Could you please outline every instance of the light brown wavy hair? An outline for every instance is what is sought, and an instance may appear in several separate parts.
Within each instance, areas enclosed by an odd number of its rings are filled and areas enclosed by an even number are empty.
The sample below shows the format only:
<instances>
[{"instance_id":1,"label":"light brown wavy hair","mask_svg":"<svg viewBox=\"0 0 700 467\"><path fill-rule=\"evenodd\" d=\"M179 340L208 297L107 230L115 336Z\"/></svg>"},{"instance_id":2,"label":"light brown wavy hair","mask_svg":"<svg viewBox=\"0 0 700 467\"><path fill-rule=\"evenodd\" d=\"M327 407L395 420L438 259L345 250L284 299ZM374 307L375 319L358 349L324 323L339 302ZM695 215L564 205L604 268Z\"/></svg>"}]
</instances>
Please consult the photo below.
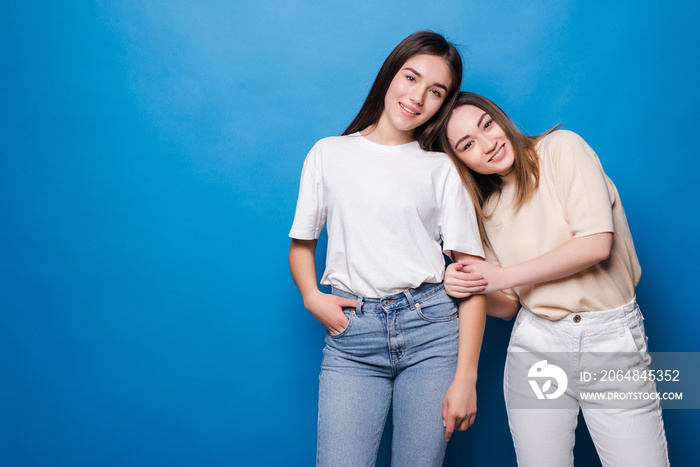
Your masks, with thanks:
<instances>
[{"instance_id":1,"label":"light brown wavy hair","mask_svg":"<svg viewBox=\"0 0 700 467\"><path fill-rule=\"evenodd\" d=\"M457 108L466 105L472 105L486 112L503 130L514 152L514 164L512 170L516 176L515 209L519 208L530 199L539 186L540 171L539 158L534 146L545 136L559 128L560 124L539 135L529 136L523 134L501 108L485 97L471 92L460 92L449 115ZM440 133L437 139L433 144L433 149L447 153L455 165L462 181L474 202L482 238L484 238L483 222L492 217L482 209L485 202L492 194L499 194L502 187L502 178L497 174L484 175L471 170L459 159L450 145L446 132L448 118L443 119Z\"/></svg>"}]
</instances>

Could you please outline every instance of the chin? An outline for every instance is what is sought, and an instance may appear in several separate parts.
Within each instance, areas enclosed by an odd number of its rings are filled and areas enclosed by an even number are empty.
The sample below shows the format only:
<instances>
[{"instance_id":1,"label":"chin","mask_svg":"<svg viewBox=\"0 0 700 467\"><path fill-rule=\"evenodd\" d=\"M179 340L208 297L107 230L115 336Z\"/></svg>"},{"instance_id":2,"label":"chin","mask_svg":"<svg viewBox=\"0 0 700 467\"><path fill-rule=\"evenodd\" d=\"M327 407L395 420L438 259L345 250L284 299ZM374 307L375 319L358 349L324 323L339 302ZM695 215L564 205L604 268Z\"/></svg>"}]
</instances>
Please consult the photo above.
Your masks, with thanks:
<instances>
[{"instance_id":1,"label":"chin","mask_svg":"<svg viewBox=\"0 0 700 467\"><path fill-rule=\"evenodd\" d=\"M414 130L425 123L425 121L421 119L422 120L410 120L398 119L392 123L397 130L404 131L410 131Z\"/></svg>"},{"instance_id":2,"label":"chin","mask_svg":"<svg viewBox=\"0 0 700 467\"><path fill-rule=\"evenodd\" d=\"M395 128L400 131L405 132L409 132L413 131L421 125L394 125Z\"/></svg>"}]
</instances>

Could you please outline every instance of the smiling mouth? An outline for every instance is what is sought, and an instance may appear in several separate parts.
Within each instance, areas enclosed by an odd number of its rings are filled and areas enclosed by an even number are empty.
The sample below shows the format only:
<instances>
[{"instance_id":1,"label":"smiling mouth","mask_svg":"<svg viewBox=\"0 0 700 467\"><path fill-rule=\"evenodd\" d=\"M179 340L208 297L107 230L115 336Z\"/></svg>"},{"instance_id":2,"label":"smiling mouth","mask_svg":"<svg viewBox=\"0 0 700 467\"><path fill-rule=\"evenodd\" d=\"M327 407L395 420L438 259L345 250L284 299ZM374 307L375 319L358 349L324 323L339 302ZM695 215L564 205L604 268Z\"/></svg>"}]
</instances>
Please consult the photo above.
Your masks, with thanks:
<instances>
[{"instance_id":1,"label":"smiling mouth","mask_svg":"<svg viewBox=\"0 0 700 467\"><path fill-rule=\"evenodd\" d=\"M504 157L505 153L505 142L501 147L488 161L489 162L496 162L500 160Z\"/></svg>"},{"instance_id":2,"label":"smiling mouth","mask_svg":"<svg viewBox=\"0 0 700 467\"><path fill-rule=\"evenodd\" d=\"M399 102L400 107L404 110L412 115L420 115L420 113L418 112L413 111L405 106L401 103Z\"/></svg>"}]
</instances>

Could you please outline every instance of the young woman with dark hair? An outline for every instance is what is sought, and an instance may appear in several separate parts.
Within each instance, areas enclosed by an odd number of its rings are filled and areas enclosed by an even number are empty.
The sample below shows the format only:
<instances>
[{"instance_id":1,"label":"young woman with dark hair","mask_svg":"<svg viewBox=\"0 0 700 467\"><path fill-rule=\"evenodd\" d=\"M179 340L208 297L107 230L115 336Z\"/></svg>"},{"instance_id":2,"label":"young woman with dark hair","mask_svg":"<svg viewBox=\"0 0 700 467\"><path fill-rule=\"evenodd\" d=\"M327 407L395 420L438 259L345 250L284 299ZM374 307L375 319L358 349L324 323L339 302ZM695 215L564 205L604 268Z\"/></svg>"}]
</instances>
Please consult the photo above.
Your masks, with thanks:
<instances>
[{"instance_id":1,"label":"young woman with dark hair","mask_svg":"<svg viewBox=\"0 0 700 467\"><path fill-rule=\"evenodd\" d=\"M659 401L654 397L624 400L585 399L583 393L656 395L653 382L642 376L648 374L650 361L641 313L635 301L635 288L642 273L617 189L604 172L597 156L581 137L572 132L554 128L539 136L524 136L496 104L474 93L460 93L439 142L455 163L464 184L473 197L484 236L486 261L463 261L449 266L444 283L449 294L458 298L477 293L486 294L488 314L508 319L517 314L508 349L504 386L508 416L519 466L554 467L573 466L574 432L581 409L603 466L668 466L667 448ZM582 373L594 373L603 370L619 370L630 379L582 378ZM559 379L544 379L539 393L534 390L538 378L557 375ZM555 365L561 368L561 373L554 372Z\"/></svg>"},{"instance_id":2,"label":"young woman with dark hair","mask_svg":"<svg viewBox=\"0 0 700 467\"><path fill-rule=\"evenodd\" d=\"M307 309L327 328L320 379L318 426L317 464L327 466L373 465L389 410L393 405L392 465L439 466L444 459L446 444L454 430L464 430L474 422L476 407L476 373L485 320L484 299L480 295L460 301L459 309L443 288L444 252L457 260L484 257L473 206L448 155L424 150L426 143L437 135L437 121L450 108L461 84L462 64L458 51L440 35L426 30L409 36L393 50L381 68L360 112L342 136L322 139L314 146L304 162L289 254L290 270ZM320 283L332 289L332 294L321 293L316 283L315 244L325 224L328 235L326 267Z\"/></svg>"}]
</instances>

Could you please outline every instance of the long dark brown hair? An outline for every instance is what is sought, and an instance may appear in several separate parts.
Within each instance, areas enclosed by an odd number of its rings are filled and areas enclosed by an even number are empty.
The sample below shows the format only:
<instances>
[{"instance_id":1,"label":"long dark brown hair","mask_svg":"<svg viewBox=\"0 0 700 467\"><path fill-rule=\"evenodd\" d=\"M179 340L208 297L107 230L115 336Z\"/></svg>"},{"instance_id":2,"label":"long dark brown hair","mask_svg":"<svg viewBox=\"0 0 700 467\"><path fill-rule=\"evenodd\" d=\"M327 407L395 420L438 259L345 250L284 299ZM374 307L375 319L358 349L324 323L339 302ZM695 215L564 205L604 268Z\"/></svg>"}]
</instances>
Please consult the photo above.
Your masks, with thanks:
<instances>
[{"instance_id":1,"label":"long dark brown hair","mask_svg":"<svg viewBox=\"0 0 700 467\"><path fill-rule=\"evenodd\" d=\"M537 142L545 136L559 128L558 125L539 135L533 136L524 135L515 125L502 109L490 100L480 95L469 92L460 92L452 109L450 109L450 115L456 108L466 105L472 105L486 112L503 130L514 152L514 164L512 170L516 179L514 207L517 209L530 199L539 186L540 171L539 158L535 149ZM483 211L484 202L493 194L498 193L502 187L502 178L497 174L484 175L471 170L458 158L447 137L446 130L448 117L442 123L441 130L435 144L437 149L446 153L450 156L454 163L465 187L473 199L483 238L483 222L491 216Z\"/></svg>"},{"instance_id":2,"label":"long dark brown hair","mask_svg":"<svg viewBox=\"0 0 700 467\"><path fill-rule=\"evenodd\" d=\"M444 58L449 66L451 77L451 84L450 89L439 111L428 121L414 130L414 136L423 148L427 149L431 142L435 140L440 129L440 124L446 117L454 104L462 79L462 61L458 50L441 35L432 31L420 31L409 36L396 46L384 62L378 73L366 99L358 114L342 135L348 135L365 129L377 123L382 115L386 93L392 81L403 65L413 56L423 54L438 56Z\"/></svg>"}]
</instances>

